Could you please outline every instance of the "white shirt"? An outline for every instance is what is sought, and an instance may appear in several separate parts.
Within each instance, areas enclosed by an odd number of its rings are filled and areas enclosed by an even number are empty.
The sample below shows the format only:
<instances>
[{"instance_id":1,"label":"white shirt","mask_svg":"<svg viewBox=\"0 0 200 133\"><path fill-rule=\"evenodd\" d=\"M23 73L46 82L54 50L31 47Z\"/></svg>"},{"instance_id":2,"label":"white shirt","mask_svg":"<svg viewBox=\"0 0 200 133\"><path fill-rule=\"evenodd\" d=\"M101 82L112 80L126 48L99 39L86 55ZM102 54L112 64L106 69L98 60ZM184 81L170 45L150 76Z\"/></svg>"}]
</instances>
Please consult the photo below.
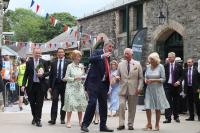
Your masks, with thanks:
<instances>
[{"instance_id":1,"label":"white shirt","mask_svg":"<svg viewBox=\"0 0 200 133\"><path fill-rule=\"evenodd\" d=\"M172 84L172 77L171 66L174 66L173 67L173 71L175 68L175 62L171 63L169 63L170 67L169 68L169 78L168 83L171 84ZM173 65L171 65L171 64L172 64Z\"/></svg>"},{"instance_id":2,"label":"white shirt","mask_svg":"<svg viewBox=\"0 0 200 133\"><path fill-rule=\"evenodd\" d=\"M59 72L59 70L60 60L61 60L61 80L63 78L62 75L63 77L63 72L64 62L64 58L62 58L62 59L58 59L57 64L57 76Z\"/></svg>"},{"instance_id":3,"label":"white shirt","mask_svg":"<svg viewBox=\"0 0 200 133\"><path fill-rule=\"evenodd\" d=\"M200 58L198 61L198 71L200 74Z\"/></svg>"}]
</instances>

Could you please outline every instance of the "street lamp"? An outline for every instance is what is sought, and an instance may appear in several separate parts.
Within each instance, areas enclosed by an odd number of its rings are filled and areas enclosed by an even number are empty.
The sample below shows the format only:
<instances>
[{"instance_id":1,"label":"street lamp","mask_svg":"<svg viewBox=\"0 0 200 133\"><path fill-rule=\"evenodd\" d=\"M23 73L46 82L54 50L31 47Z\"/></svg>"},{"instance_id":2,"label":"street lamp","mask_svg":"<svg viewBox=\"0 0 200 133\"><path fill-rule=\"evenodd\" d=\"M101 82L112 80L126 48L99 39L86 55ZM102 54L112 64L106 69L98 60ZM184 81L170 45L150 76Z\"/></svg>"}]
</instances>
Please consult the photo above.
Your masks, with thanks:
<instances>
[{"instance_id":1,"label":"street lamp","mask_svg":"<svg viewBox=\"0 0 200 133\"><path fill-rule=\"evenodd\" d=\"M5 11L8 7L9 3L10 0L3 0L3 7L4 13Z\"/></svg>"},{"instance_id":2,"label":"street lamp","mask_svg":"<svg viewBox=\"0 0 200 133\"><path fill-rule=\"evenodd\" d=\"M157 1L158 3L160 13L158 17L157 16L158 20L158 24L161 25L163 25L167 19L167 24L168 22L168 17L169 13L168 8L168 4L163 0L159 0ZM163 10L166 9L166 16L164 15Z\"/></svg>"}]
</instances>

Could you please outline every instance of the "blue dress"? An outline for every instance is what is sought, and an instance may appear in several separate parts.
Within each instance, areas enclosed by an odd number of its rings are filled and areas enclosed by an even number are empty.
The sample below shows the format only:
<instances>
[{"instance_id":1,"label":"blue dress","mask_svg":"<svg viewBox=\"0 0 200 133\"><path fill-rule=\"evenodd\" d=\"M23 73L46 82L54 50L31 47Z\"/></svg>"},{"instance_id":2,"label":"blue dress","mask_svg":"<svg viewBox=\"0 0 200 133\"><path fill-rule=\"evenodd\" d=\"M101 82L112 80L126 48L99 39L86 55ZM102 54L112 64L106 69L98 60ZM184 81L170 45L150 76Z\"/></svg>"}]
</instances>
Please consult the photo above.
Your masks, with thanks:
<instances>
[{"instance_id":1,"label":"blue dress","mask_svg":"<svg viewBox=\"0 0 200 133\"><path fill-rule=\"evenodd\" d=\"M118 95L120 87L119 86L119 82L117 82L109 87L111 87L111 92L109 97L110 103L109 110L112 111L118 111L119 107L119 95ZM111 78L112 80L113 76L117 74L117 70L111 70Z\"/></svg>"},{"instance_id":2,"label":"blue dress","mask_svg":"<svg viewBox=\"0 0 200 133\"><path fill-rule=\"evenodd\" d=\"M145 74L145 79L160 79L161 81L161 83L156 82L156 83L147 84L147 86L145 96L145 108L148 109L154 109L161 110L165 109L170 108L170 106L167 99L164 91L163 84L165 80L165 71L163 65L159 64L155 69L152 69L150 64L149 66L148 64Z\"/></svg>"}]
</instances>

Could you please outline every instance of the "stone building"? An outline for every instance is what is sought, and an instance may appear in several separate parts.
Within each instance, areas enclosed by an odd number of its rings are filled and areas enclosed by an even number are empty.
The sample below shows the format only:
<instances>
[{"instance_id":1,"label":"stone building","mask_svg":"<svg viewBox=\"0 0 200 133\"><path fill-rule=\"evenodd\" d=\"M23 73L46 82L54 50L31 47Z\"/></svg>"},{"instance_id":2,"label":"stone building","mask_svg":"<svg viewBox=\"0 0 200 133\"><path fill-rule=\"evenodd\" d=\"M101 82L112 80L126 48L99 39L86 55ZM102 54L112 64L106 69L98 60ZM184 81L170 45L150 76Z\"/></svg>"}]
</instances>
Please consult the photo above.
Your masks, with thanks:
<instances>
[{"instance_id":1,"label":"stone building","mask_svg":"<svg viewBox=\"0 0 200 133\"><path fill-rule=\"evenodd\" d=\"M155 51L159 53L163 62L166 57L167 57L167 53L172 51L175 52L178 57L185 61L188 57L192 57L196 62L200 57L200 4L200 0L117 0L117 1L107 6L102 9L78 19L79 24L82 26L82 31L88 33L93 32L94 34L103 33L107 35L111 39L115 42L115 46L114 57L121 58L123 54L123 48L128 47L132 48L135 54L135 58L142 61L143 65L147 58L148 54Z\"/></svg>"}]
</instances>

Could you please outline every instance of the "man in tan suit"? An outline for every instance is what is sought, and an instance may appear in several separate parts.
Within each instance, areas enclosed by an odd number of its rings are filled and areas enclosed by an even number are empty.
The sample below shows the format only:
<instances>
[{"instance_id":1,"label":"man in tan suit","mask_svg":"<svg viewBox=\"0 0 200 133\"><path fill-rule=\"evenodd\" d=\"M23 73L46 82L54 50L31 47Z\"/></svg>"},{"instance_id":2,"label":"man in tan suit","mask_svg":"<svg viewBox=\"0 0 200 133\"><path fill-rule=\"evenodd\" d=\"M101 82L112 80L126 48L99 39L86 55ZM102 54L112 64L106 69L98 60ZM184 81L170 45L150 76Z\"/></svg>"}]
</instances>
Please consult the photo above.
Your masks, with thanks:
<instances>
[{"instance_id":1,"label":"man in tan suit","mask_svg":"<svg viewBox=\"0 0 200 133\"><path fill-rule=\"evenodd\" d=\"M133 55L132 49L128 48L127 47L124 51L124 60L121 61L118 66L118 71L117 75L115 79L120 81L119 101L120 105L119 106L119 127L116 129L121 130L125 129L124 122L125 124L125 117L126 99L128 102L128 130L134 130L133 126L136 110L137 101L139 92L140 92L143 84L143 73L142 68L139 62L132 59Z\"/></svg>"}]
</instances>

